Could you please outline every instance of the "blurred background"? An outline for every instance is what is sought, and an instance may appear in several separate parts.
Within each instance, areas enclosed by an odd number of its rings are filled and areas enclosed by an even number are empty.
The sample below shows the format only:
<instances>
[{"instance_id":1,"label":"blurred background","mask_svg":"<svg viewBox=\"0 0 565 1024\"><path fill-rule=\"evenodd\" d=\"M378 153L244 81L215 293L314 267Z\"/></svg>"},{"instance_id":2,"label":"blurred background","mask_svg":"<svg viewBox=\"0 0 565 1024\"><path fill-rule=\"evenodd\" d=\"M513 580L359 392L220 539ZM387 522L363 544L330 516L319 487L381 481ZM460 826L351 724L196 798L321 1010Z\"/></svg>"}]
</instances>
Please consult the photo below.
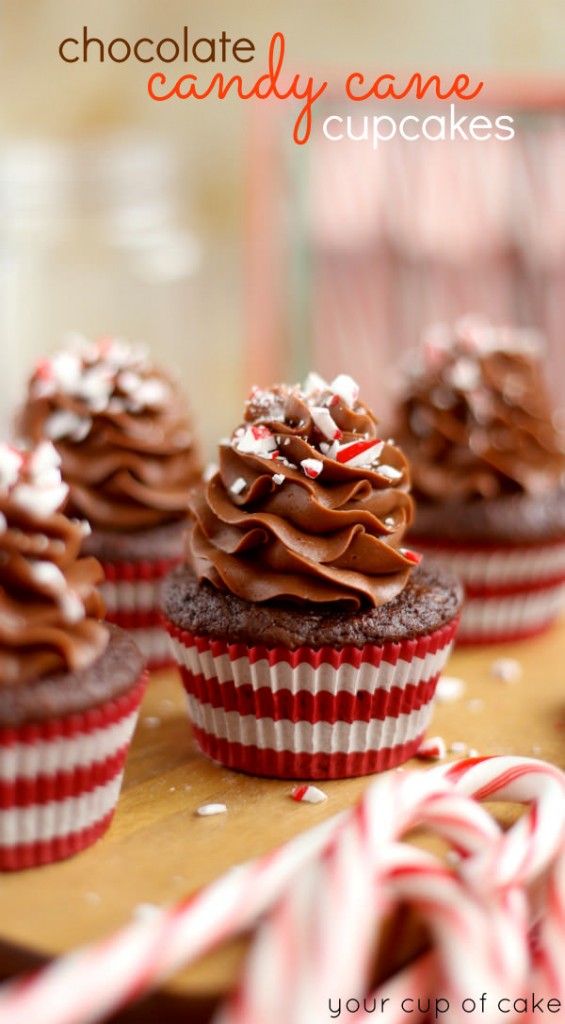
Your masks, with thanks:
<instances>
[{"instance_id":1,"label":"blurred background","mask_svg":"<svg viewBox=\"0 0 565 1024\"><path fill-rule=\"evenodd\" d=\"M0 432L5 433L33 359L57 346L66 333L115 334L142 341L181 377L208 449L238 421L250 384L300 378L310 366L327 375L346 370L359 378L381 418L388 416L396 371L428 322L470 312L541 328L547 336L547 360L557 402L565 403L565 348L561 339L565 314L565 117L565 9L561 0L426 0L289 0L275 7L260 0L119 0L2 0L0 142ZM476 111L516 116L516 137L512 142L383 144L375 153L367 143L330 143L321 136L323 116L340 111L340 99L329 94L315 111L312 141L299 148L290 141L296 112L288 103L227 100L153 102L147 95L147 73L160 67L134 61L64 64L57 54L62 38L80 35L83 25L103 40L178 37L186 23L192 37L227 35L253 39L257 54L251 65L226 64L228 74L243 72L249 83L264 72L269 41L275 30L286 34L288 68L338 83L352 70L402 74L463 72L486 81ZM198 72L207 81L210 65L167 65L170 73Z\"/></svg>"}]
</instances>

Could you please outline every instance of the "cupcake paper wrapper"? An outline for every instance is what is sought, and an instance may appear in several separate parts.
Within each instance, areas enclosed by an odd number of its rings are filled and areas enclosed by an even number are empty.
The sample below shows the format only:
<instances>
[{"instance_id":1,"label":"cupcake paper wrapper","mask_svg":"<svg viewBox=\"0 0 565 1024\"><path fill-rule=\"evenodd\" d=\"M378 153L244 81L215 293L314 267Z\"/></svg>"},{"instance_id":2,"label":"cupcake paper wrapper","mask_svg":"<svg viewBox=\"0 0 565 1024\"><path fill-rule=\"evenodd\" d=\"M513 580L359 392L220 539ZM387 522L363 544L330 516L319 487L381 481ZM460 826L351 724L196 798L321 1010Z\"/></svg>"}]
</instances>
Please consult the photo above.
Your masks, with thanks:
<instances>
[{"instance_id":1,"label":"cupcake paper wrapper","mask_svg":"<svg viewBox=\"0 0 565 1024\"><path fill-rule=\"evenodd\" d=\"M105 832L111 821L119 795L126 756L147 681L145 672L135 685L126 693L97 708L47 721L15 727L0 727L0 870L7 871L38 866L68 857L90 845Z\"/></svg>"},{"instance_id":2,"label":"cupcake paper wrapper","mask_svg":"<svg viewBox=\"0 0 565 1024\"><path fill-rule=\"evenodd\" d=\"M457 644L485 644L521 639L541 633L549 627L565 606L565 540L536 545L491 546L441 545L417 538L412 538L415 547L439 564L450 568L459 576L465 587L466 596L457 637Z\"/></svg>"},{"instance_id":3,"label":"cupcake paper wrapper","mask_svg":"<svg viewBox=\"0 0 565 1024\"><path fill-rule=\"evenodd\" d=\"M252 773L282 778L325 779L367 774L395 766L416 753L428 723L438 676L447 658L457 625L457 619L429 635L400 643L336 649L329 647L299 649L255 647L198 637L166 621L181 670L196 741L203 752L228 767Z\"/></svg>"},{"instance_id":4,"label":"cupcake paper wrapper","mask_svg":"<svg viewBox=\"0 0 565 1024\"><path fill-rule=\"evenodd\" d=\"M159 606L161 585L164 577L177 564L178 560L102 563L105 579L100 588L106 605L106 619L127 630L135 641L143 656L149 670L153 671L176 664L168 636L163 627Z\"/></svg>"}]
</instances>

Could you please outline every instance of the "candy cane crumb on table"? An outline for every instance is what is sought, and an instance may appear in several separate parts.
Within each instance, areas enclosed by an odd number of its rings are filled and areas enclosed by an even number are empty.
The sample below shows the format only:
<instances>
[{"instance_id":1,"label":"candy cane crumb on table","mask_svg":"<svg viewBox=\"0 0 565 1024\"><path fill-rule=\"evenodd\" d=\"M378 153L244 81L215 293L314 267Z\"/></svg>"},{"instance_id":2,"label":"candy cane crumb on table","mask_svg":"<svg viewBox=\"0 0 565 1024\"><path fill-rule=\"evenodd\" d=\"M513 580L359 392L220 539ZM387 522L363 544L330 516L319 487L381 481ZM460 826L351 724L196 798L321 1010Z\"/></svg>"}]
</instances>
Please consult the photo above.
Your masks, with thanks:
<instances>
[{"instance_id":1,"label":"candy cane crumb on table","mask_svg":"<svg viewBox=\"0 0 565 1024\"><path fill-rule=\"evenodd\" d=\"M64 957L26 982L9 984L0 989L0 1024L91 1024L161 984L164 980L226 939L255 928L247 960L235 992L217 1013L214 1024L318 1024L328 1020L328 998L358 994L387 1000L386 1024L407 1024L401 999L441 995L450 1003L450 1024L470 1019L459 1007L475 991L489 995L481 1022L500 1020L496 1002L525 990L565 1003L565 775L548 763L516 757L462 759L419 772L392 772L370 783L359 806L323 822L258 860L239 865L193 896L127 926L106 941ZM431 949L370 992L373 950L383 924L400 905L416 911L430 933ZM526 804L526 813L505 832L481 805L483 800ZM449 849L445 859L401 841L415 826L441 838ZM509 1009L503 1020L528 1022L538 1018ZM410 1016L411 1024L425 1020L416 1009ZM535 885L543 877L546 889Z\"/></svg>"}]
</instances>

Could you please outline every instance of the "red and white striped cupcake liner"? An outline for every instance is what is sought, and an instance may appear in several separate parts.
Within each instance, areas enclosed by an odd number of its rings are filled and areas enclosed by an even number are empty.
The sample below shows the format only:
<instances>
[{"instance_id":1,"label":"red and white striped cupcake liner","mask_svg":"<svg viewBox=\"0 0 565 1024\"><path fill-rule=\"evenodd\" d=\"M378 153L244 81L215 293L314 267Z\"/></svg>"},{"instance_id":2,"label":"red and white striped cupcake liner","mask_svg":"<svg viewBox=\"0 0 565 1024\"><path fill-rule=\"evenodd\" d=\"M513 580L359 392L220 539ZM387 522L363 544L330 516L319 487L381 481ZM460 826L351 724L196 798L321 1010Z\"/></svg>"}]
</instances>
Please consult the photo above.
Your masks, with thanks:
<instances>
[{"instance_id":1,"label":"red and white striped cupcake liner","mask_svg":"<svg viewBox=\"0 0 565 1024\"><path fill-rule=\"evenodd\" d=\"M195 636L167 620L188 700L196 743L205 754L226 766L249 773L284 778L327 779L369 774L403 763L416 752L429 721L436 684L451 647L457 625L457 619L426 636L397 643L344 647L296 648L252 646Z\"/></svg>"},{"instance_id":2,"label":"red and white striped cupcake liner","mask_svg":"<svg viewBox=\"0 0 565 1024\"><path fill-rule=\"evenodd\" d=\"M457 644L487 644L523 639L543 632L552 624L565 605L565 539L532 545L520 544L506 545L439 544L425 539L412 537L413 544L427 559L449 568L459 576L465 588L465 600L457 636Z\"/></svg>"},{"instance_id":3,"label":"red and white striped cupcake liner","mask_svg":"<svg viewBox=\"0 0 565 1024\"><path fill-rule=\"evenodd\" d=\"M0 870L9 871L40 866L69 857L94 843L109 827L119 796L125 761L147 680L147 672L124 694L88 711L15 727L0 726Z\"/></svg>"},{"instance_id":4,"label":"red and white striped cupcake liner","mask_svg":"<svg viewBox=\"0 0 565 1024\"><path fill-rule=\"evenodd\" d=\"M149 670L154 671L176 664L168 635L163 627L159 604L161 584L168 572L177 565L180 559L128 562L102 562L105 579L100 588L106 607L106 619L128 631L136 643Z\"/></svg>"}]
</instances>

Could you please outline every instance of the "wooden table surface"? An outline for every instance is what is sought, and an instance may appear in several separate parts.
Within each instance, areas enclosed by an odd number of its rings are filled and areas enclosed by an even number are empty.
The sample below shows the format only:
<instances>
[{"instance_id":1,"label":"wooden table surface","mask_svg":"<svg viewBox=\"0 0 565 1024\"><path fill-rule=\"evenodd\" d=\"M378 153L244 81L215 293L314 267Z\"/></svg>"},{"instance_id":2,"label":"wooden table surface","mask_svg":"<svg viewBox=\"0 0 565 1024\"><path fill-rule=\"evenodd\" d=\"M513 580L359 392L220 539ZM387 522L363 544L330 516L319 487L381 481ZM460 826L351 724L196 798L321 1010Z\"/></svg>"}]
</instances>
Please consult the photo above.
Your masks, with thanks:
<instances>
[{"instance_id":1,"label":"wooden table surface","mask_svg":"<svg viewBox=\"0 0 565 1024\"><path fill-rule=\"evenodd\" d=\"M30 956L51 957L107 935L129 920L140 904L169 905L215 878L232 865L260 854L321 820L356 803L372 777L320 783L329 799L320 805L301 804L289 798L293 783L239 775L204 759L194 748L185 712L182 687L175 671L157 673L151 679L130 753L122 795L111 829L93 848L67 861L35 870L0 876L0 972L5 976L26 965ZM505 754L536 756L565 768L565 623L562 619L546 636L512 645L454 651L444 673L461 677L467 683L463 696L453 703L436 703L428 735L441 735L448 745L462 742L482 755ZM184 1008L206 1006L227 990L236 975L245 946L234 943L172 979L164 996ZM506 683L494 678L489 668L497 657L518 659L524 672L519 682ZM196 817L196 808L211 801L227 804L227 814L211 817ZM422 770L422 761L412 760L405 767Z\"/></svg>"}]
</instances>

